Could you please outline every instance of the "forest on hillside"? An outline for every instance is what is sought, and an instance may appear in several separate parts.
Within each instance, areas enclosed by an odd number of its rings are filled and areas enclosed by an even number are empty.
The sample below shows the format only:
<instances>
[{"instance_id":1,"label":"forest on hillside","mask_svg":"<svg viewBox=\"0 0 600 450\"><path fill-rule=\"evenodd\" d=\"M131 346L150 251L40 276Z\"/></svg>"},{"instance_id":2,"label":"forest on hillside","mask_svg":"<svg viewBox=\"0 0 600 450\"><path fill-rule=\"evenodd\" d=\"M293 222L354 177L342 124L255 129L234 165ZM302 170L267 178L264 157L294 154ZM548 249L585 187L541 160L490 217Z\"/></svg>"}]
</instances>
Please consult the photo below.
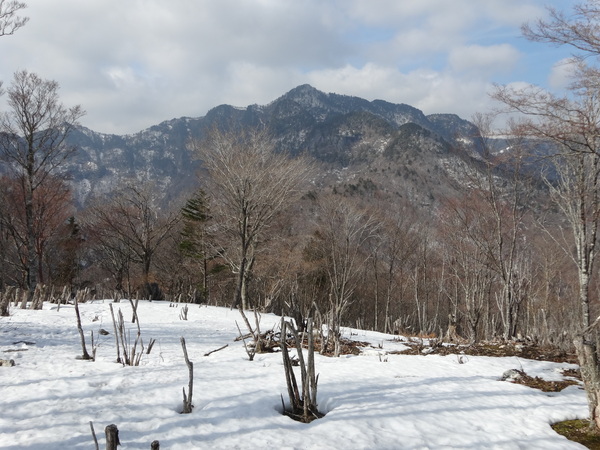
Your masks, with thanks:
<instances>
[{"instance_id":1,"label":"forest on hillside","mask_svg":"<svg viewBox=\"0 0 600 450\"><path fill-rule=\"evenodd\" d=\"M476 148L458 148L475 145L472 136L455 136L453 148L444 143L443 151L430 143L444 140L411 122L398 128L383 147L363 145L356 149L361 171L348 178L322 176L330 168L312 153L287 155L270 130L227 123L182 144L202 162L195 191L171 198L167 206L159 201L162 186L155 180L123 177L107 192L98 193L77 209L66 165L78 149L67 140L85 113L80 106L66 107L60 102L57 83L25 70L16 72L4 95L8 102L0 123L0 260L1 315L8 315L10 304L37 307L46 300L66 299L82 288L95 296L141 298L222 305L291 315L301 324L307 316L316 317L334 331L344 324L390 332L474 342L485 339L524 339L537 343L571 347L574 336L591 326L597 312L598 282L594 263L600 214L596 108L597 68L581 57L568 96L556 96L536 88L497 87L494 96L509 112L520 112L524 118L501 132L510 139L504 153L486 144L489 130L486 117L480 116ZM551 21L523 30L529 39L556 44L567 44L596 57L600 52L594 42L596 12L584 5L569 19L556 12ZM428 194L421 176L426 172L434 180L443 170L425 165L446 152L480 156L439 163L459 181L450 189ZM361 113L345 117L353 128L370 123L364 134L387 127ZM340 127L335 143L318 130L316 140L333 148L356 137ZM396 184L397 190L385 189L372 180L411 179L414 184ZM448 117L418 118L439 128ZM381 151L384 163L372 164L366 156ZM553 154L540 157L539 145L552 145ZM295 124L280 120L276 126L293 131ZM386 102L371 102L381 110ZM26 24L19 22L8 34ZM348 105L353 98L341 98Z\"/></svg>"},{"instance_id":2,"label":"forest on hillside","mask_svg":"<svg viewBox=\"0 0 600 450\"><path fill-rule=\"evenodd\" d=\"M75 209L66 179L39 164L33 186L31 215L28 219L26 171L3 175L1 193L0 288L11 293L7 298L32 301L31 279L36 279L37 290L52 299L83 288L102 298L144 298L249 308L293 316L300 321L317 314L323 322L382 331L474 342L484 339L525 339L538 343L568 347L581 318L573 235L565 224L566 198L558 180L545 185L522 169L530 141L512 140L512 151L490 157L483 163L456 168L463 183L459 194L449 195L428 206L382 190L366 176L348 182L324 184L318 176L324 170L320 162L308 156L291 157L275 151L270 130L213 130L208 138L187 143L205 167L198 177L196 193L161 207L158 185L126 179L111 194L92 198L83 209Z\"/></svg>"}]
</instances>

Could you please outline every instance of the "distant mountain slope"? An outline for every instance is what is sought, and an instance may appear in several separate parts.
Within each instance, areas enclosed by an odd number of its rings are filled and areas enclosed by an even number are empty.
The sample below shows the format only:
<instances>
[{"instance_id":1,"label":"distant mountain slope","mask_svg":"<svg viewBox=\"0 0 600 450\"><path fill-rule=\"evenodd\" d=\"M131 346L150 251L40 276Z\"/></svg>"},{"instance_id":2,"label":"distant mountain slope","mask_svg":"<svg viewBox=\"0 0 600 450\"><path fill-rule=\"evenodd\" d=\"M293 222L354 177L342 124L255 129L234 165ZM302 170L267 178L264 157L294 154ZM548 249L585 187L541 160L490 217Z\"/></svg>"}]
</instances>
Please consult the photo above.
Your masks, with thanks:
<instances>
[{"instance_id":1,"label":"distant mountain slope","mask_svg":"<svg viewBox=\"0 0 600 450\"><path fill-rule=\"evenodd\" d=\"M479 147L477 128L471 123L453 114L424 115L422 111L406 104L394 104L381 100L369 101L356 97L321 92L308 84L297 87L266 105L251 105L244 108L222 105L213 108L204 117L172 119L134 134L119 136L98 133L80 126L69 138L70 143L81 149L68 164L79 205L84 205L89 196L106 194L125 179L155 182L168 200L193 189L197 184L196 174L200 166L186 146L190 138L203 136L212 125L267 126L276 138L278 150L295 154L306 152L322 163L322 184L353 185L354 178L369 179L376 190L392 195L407 196L426 204L442 194L460 189L460 167L466 167Z\"/></svg>"}]
</instances>

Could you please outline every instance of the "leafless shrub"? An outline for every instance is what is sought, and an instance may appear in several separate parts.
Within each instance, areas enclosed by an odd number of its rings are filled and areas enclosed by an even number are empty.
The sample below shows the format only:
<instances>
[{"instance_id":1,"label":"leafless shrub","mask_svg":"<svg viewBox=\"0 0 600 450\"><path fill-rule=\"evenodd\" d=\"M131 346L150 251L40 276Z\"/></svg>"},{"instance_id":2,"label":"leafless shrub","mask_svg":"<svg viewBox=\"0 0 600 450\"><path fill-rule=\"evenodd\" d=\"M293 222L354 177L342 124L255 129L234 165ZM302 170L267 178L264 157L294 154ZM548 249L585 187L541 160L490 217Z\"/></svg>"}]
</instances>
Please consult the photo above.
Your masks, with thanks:
<instances>
[{"instance_id":1,"label":"leafless shrub","mask_svg":"<svg viewBox=\"0 0 600 450\"><path fill-rule=\"evenodd\" d=\"M139 321L137 314L137 308L133 308L134 320L137 326L137 331L135 339L131 342L130 332L126 328L122 312L119 308L116 320L112 306L113 305L109 303L115 331L117 350L117 361L124 365L135 366L139 366L142 356L144 352L144 348ZM146 354L149 354L154 342L151 338Z\"/></svg>"},{"instance_id":2,"label":"leafless shrub","mask_svg":"<svg viewBox=\"0 0 600 450\"><path fill-rule=\"evenodd\" d=\"M314 340L312 319L307 319L307 339L308 345L307 356L307 360L304 359L302 347L302 338L293 324L282 318L281 325L281 346L287 386L290 403L290 408L286 409L283 403L284 414L294 419L307 423L324 416L317 410L317 391L318 375L315 377L314 354ZM287 339L288 332L290 333L295 343L297 354L298 366L300 367L302 388L300 393L293 368L295 364L289 353Z\"/></svg>"},{"instance_id":3,"label":"leafless shrub","mask_svg":"<svg viewBox=\"0 0 600 450\"><path fill-rule=\"evenodd\" d=\"M253 361L254 357L256 353L256 345L246 343L246 338L249 337L253 336L253 333L249 333L245 335L242 332L236 320L236 325L240 334L239 339L242 339L244 346L246 352L249 358L249 361Z\"/></svg>"}]
</instances>

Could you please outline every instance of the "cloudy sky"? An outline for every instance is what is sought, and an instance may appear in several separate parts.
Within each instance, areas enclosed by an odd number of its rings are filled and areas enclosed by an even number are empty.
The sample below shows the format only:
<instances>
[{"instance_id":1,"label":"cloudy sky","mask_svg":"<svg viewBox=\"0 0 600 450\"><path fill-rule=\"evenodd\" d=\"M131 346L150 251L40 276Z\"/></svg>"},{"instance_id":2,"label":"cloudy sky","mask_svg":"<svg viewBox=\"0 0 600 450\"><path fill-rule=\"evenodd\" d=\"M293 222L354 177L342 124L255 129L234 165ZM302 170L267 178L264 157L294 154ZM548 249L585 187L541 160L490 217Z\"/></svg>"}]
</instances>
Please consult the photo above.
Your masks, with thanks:
<instances>
[{"instance_id":1,"label":"cloudy sky","mask_svg":"<svg viewBox=\"0 0 600 450\"><path fill-rule=\"evenodd\" d=\"M184 116L201 117L211 108L223 103L239 106L268 103L298 85L308 83L323 91L409 104L429 113L452 112L469 119L475 111L486 112L493 104L487 94L494 83L532 83L556 90L562 86L568 50L528 42L519 36L521 23L545 16L545 4L568 9L575 0L24 0L29 6L24 12L31 20L13 36L0 37L0 78L7 87L15 71L25 69L59 82L61 98L68 106L79 104L88 112L81 123L99 132L123 134L136 132L167 119Z\"/></svg>"}]
</instances>

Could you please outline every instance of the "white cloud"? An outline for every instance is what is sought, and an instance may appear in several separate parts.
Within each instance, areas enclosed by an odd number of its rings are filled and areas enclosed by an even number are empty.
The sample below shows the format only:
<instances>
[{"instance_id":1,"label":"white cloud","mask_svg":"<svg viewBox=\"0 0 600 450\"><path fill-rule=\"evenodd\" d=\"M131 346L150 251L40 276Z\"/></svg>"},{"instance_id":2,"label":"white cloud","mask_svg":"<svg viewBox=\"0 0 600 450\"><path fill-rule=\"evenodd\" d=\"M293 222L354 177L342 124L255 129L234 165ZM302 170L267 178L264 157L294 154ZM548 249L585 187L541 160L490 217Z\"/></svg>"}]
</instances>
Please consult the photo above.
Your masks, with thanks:
<instances>
[{"instance_id":1,"label":"white cloud","mask_svg":"<svg viewBox=\"0 0 600 450\"><path fill-rule=\"evenodd\" d=\"M468 115L486 105L485 94L489 82L500 74L509 79L521 52L517 37L520 23L543 14L540 0L401 0L222 0L216 1L162 0L28 0L30 22L13 36L0 38L0 78L7 86L15 71L24 68L61 83L61 98L68 104L81 104L89 113L82 121L85 125L103 132L134 132L172 117L204 115L210 108L222 103L239 105L267 103L297 85L308 82L323 90L411 104L431 112L445 111ZM545 81L551 67L532 64ZM550 81L558 84L559 69L555 69ZM519 72L519 78L538 75ZM528 54L523 57L535 61L536 55Z\"/></svg>"},{"instance_id":2,"label":"white cloud","mask_svg":"<svg viewBox=\"0 0 600 450\"><path fill-rule=\"evenodd\" d=\"M228 71L227 85L231 86L231 89L226 92L223 98L223 102L236 106L246 106L252 104L266 104L305 81L304 77L301 73L278 68L274 68L267 66L261 66L248 62L237 62L231 64Z\"/></svg>"},{"instance_id":3,"label":"white cloud","mask_svg":"<svg viewBox=\"0 0 600 450\"><path fill-rule=\"evenodd\" d=\"M117 67L113 67L106 70L106 74L111 81L117 89L130 88L136 84L136 80L137 78L134 73L132 68L128 67L124 68Z\"/></svg>"},{"instance_id":4,"label":"white cloud","mask_svg":"<svg viewBox=\"0 0 600 450\"><path fill-rule=\"evenodd\" d=\"M572 81L574 73L576 70L576 66L571 58L566 58L557 62L552 68L552 70L549 75L548 80L550 87L554 89L563 89L567 88Z\"/></svg>"},{"instance_id":5,"label":"white cloud","mask_svg":"<svg viewBox=\"0 0 600 450\"><path fill-rule=\"evenodd\" d=\"M449 64L454 71L461 72L475 72L486 74L492 74L496 72L506 72L511 70L518 61L521 55L519 51L510 44L500 44L488 46L473 45L457 47L451 50L449 54Z\"/></svg>"},{"instance_id":6,"label":"white cloud","mask_svg":"<svg viewBox=\"0 0 600 450\"><path fill-rule=\"evenodd\" d=\"M454 76L449 73L426 70L417 70L407 73L402 73L392 67L385 67L368 64L361 68L356 68L349 66L336 70L316 71L310 74L309 79L314 86L324 91L359 96L369 100L380 99L396 103L405 103L423 110L426 114L439 113L456 113L468 119L477 111L485 111L490 109L493 103L488 94L492 86L488 81L474 79L468 80Z\"/></svg>"}]
</instances>

